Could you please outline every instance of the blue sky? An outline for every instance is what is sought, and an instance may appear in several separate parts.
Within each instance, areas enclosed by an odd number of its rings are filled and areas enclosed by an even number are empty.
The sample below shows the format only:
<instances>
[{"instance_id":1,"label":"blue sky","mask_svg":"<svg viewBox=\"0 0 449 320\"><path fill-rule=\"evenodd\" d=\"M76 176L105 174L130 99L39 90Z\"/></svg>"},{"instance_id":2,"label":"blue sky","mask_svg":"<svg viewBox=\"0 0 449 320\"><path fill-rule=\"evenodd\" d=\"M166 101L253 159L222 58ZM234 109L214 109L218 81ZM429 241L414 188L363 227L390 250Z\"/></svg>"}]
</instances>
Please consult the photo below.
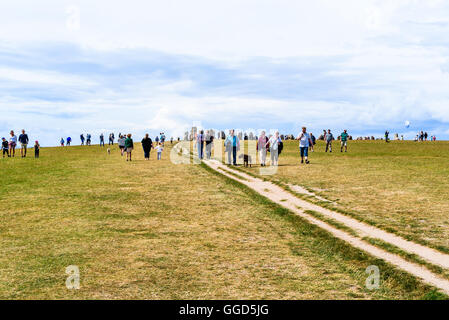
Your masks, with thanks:
<instances>
[{"instance_id":1,"label":"blue sky","mask_svg":"<svg viewBox=\"0 0 449 320\"><path fill-rule=\"evenodd\" d=\"M135 1L40 1L38 7L31 1L20 0L0 5L0 135L6 136L9 130L27 129L33 140L39 139L43 145L56 145L61 137L73 136L76 142L81 132L93 134L95 143L100 132L132 132L138 137L146 132L154 134L164 130L168 135L180 136L193 124L219 129L237 128L244 130L277 129L286 133L297 133L300 126L305 125L317 134L327 127L338 132L346 127L354 136L369 135L381 136L385 129L413 138L418 130L425 130L441 139L449 139L449 2L436 0L358 1L341 0L297 1L246 0L242 1ZM408 130L403 125L407 119L413 124Z\"/></svg>"}]
</instances>

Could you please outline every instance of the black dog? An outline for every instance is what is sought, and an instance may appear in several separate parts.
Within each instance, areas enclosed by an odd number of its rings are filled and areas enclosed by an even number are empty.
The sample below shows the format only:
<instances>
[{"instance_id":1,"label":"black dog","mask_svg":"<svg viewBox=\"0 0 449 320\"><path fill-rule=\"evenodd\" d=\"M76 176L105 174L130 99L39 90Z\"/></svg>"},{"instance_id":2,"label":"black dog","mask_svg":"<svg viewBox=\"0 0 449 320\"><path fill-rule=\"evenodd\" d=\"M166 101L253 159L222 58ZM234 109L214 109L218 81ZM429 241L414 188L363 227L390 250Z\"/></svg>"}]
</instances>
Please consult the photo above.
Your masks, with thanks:
<instances>
[{"instance_id":1,"label":"black dog","mask_svg":"<svg viewBox=\"0 0 449 320\"><path fill-rule=\"evenodd\" d=\"M245 168L246 167L251 167L252 165L252 160L251 156L250 156L246 154L242 154L238 157L241 159L243 158Z\"/></svg>"}]
</instances>

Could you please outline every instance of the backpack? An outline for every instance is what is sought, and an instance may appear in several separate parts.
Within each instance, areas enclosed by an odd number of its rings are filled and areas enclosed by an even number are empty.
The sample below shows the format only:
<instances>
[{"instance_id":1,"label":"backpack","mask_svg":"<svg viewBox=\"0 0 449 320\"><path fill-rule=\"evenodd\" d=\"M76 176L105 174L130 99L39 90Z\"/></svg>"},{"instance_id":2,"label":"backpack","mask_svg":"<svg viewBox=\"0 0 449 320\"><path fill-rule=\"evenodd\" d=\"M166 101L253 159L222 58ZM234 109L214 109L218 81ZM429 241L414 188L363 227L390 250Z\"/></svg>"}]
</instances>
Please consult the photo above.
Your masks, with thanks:
<instances>
[{"instance_id":1,"label":"backpack","mask_svg":"<svg viewBox=\"0 0 449 320\"><path fill-rule=\"evenodd\" d=\"M282 141L280 141L278 147L278 155L280 155L283 149L283 145L284 146Z\"/></svg>"}]
</instances>

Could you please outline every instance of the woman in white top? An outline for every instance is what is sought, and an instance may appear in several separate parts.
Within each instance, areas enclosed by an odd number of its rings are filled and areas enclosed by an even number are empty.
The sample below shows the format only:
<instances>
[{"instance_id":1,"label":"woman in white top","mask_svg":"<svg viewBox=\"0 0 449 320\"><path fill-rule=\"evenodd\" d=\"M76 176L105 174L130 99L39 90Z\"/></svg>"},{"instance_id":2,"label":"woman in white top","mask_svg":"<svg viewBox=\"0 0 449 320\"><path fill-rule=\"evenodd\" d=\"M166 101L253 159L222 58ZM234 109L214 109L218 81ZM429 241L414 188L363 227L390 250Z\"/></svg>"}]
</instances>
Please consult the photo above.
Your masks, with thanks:
<instances>
[{"instance_id":1,"label":"woman in white top","mask_svg":"<svg viewBox=\"0 0 449 320\"><path fill-rule=\"evenodd\" d=\"M15 135L13 130L12 129L10 133L9 146L9 152L10 156L14 157L15 155L15 150L17 143L17 136Z\"/></svg>"},{"instance_id":2,"label":"woman in white top","mask_svg":"<svg viewBox=\"0 0 449 320\"><path fill-rule=\"evenodd\" d=\"M269 144L270 149L271 163L271 165L276 166L278 165L279 149L279 145L281 141L280 137L279 136L279 132L277 131L273 137L272 135L266 145L267 147Z\"/></svg>"}]
</instances>

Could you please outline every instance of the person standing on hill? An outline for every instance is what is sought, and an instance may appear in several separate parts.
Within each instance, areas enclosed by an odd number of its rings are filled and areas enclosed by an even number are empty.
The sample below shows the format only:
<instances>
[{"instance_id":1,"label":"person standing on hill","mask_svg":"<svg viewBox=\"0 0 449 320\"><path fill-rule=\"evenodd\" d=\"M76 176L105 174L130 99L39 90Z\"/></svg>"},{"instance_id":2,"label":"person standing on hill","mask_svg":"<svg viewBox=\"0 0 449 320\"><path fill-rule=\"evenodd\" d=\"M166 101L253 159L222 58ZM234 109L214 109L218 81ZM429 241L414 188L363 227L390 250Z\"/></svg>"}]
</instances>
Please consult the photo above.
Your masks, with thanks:
<instances>
[{"instance_id":1,"label":"person standing on hill","mask_svg":"<svg viewBox=\"0 0 449 320\"><path fill-rule=\"evenodd\" d=\"M88 133L86 136L87 140L86 138L86 145L90 146L91 144L91 134Z\"/></svg>"},{"instance_id":2,"label":"person standing on hill","mask_svg":"<svg viewBox=\"0 0 449 320\"><path fill-rule=\"evenodd\" d=\"M127 156L126 161L132 161L132 153L134 145L133 142L132 135L130 134L128 134L126 139L125 142L125 147Z\"/></svg>"},{"instance_id":3,"label":"person standing on hill","mask_svg":"<svg viewBox=\"0 0 449 320\"><path fill-rule=\"evenodd\" d=\"M70 146L71 144L72 137L71 139L71 137L67 137L66 142L66 146Z\"/></svg>"},{"instance_id":4,"label":"person standing on hill","mask_svg":"<svg viewBox=\"0 0 449 320\"><path fill-rule=\"evenodd\" d=\"M345 152L347 152L347 145L349 136L346 129L341 133L340 140L341 138L341 152L343 152L343 148L345 148Z\"/></svg>"},{"instance_id":5,"label":"person standing on hill","mask_svg":"<svg viewBox=\"0 0 449 320\"><path fill-rule=\"evenodd\" d=\"M109 136L109 145L114 145L114 140L115 138L114 133L110 133Z\"/></svg>"},{"instance_id":6,"label":"person standing on hill","mask_svg":"<svg viewBox=\"0 0 449 320\"><path fill-rule=\"evenodd\" d=\"M80 135L81 144L83 147L85 139L85 138L83 134Z\"/></svg>"},{"instance_id":7,"label":"person standing on hill","mask_svg":"<svg viewBox=\"0 0 449 320\"><path fill-rule=\"evenodd\" d=\"M159 138L158 134L155 138L155 141L158 146L159 143Z\"/></svg>"},{"instance_id":8,"label":"person standing on hill","mask_svg":"<svg viewBox=\"0 0 449 320\"><path fill-rule=\"evenodd\" d=\"M27 147L29 140L28 135L26 134L24 129L22 129L22 133L19 135L19 139L18 139L21 145L21 156L22 158L26 157L27 153Z\"/></svg>"},{"instance_id":9,"label":"person standing on hill","mask_svg":"<svg viewBox=\"0 0 449 320\"><path fill-rule=\"evenodd\" d=\"M164 149L164 146L163 148L162 143L158 143L155 149L156 149L157 153L157 160L161 160L162 153Z\"/></svg>"},{"instance_id":10,"label":"person standing on hill","mask_svg":"<svg viewBox=\"0 0 449 320\"><path fill-rule=\"evenodd\" d=\"M148 133L147 133L141 142L144 153L144 156L145 160L149 160L150 158L150 152L153 147L153 143Z\"/></svg>"},{"instance_id":11,"label":"person standing on hill","mask_svg":"<svg viewBox=\"0 0 449 320\"><path fill-rule=\"evenodd\" d=\"M299 144L301 160L301 164L304 163L304 159L306 164L310 163L308 159L308 153L309 147L312 142L308 133L306 127L302 127L302 132L298 135L297 140L299 140Z\"/></svg>"},{"instance_id":12,"label":"person standing on hill","mask_svg":"<svg viewBox=\"0 0 449 320\"><path fill-rule=\"evenodd\" d=\"M40 148L39 142L37 141L35 141L34 149L35 153L35 158L39 158Z\"/></svg>"},{"instance_id":13,"label":"person standing on hill","mask_svg":"<svg viewBox=\"0 0 449 320\"><path fill-rule=\"evenodd\" d=\"M103 147L105 146L104 139L104 135L102 132L100 135L100 146L104 146Z\"/></svg>"},{"instance_id":14,"label":"person standing on hill","mask_svg":"<svg viewBox=\"0 0 449 320\"><path fill-rule=\"evenodd\" d=\"M271 136L267 143L266 143L265 147L269 146L270 150L271 164L273 166L277 166L278 164L278 159L280 146L282 142L279 136L279 132L278 131L274 134L276 135Z\"/></svg>"},{"instance_id":15,"label":"person standing on hill","mask_svg":"<svg viewBox=\"0 0 449 320\"><path fill-rule=\"evenodd\" d=\"M13 130L12 129L10 133L9 146L9 155L13 157L15 157L15 150L17 143L17 136L15 135Z\"/></svg>"},{"instance_id":16,"label":"person standing on hill","mask_svg":"<svg viewBox=\"0 0 449 320\"><path fill-rule=\"evenodd\" d=\"M8 142L3 136L2 140L2 144L1 144L3 156L4 159L6 153L7 157L10 157L9 151L9 147Z\"/></svg>"},{"instance_id":17,"label":"person standing on hill","mask_svg":"<svg viewBox=\"0 0 449 320\"><path fill-rule=\"evenodd\" d=\"M232 151L232 163L235 167L237 164L237 153L240 147L240 144L239 139L235 134L235 130L233 129L231 130L230 131L230 135L228 135L225 141L225 145L229 146L230 148L229 147L228 159L231 160L230 156Z\"/></svg>"},{"instance_id":18,"label":"person standing on hill","mask_svg":"<svg viewBox=\"0 0 449 320\"><path fill-rule=\"evenodd\" d=\"M259 153L260 162L262 167L264 167L266 164L267 148L268 143L268 139L266 136L266 135L265 131L262 131L259 138L257 143L256 148Z\"/></svg>"},{"instance_id":19,"label":"person standing on hill","mask_svg":"<svg viewBox=\"0 0 449 320\"><path fill-rule=\"evenodd\" d=\"M196 139L198 155L199 160L202 160L204 156L203 154L204 150L204 140L205 142L204 132L202 129L198 135L197 135ZM162 144L162 141L161 142Z\"/></svg>"},{"instance_id":20,"label":"person standing on hill","mask_svg":"<svg viewBox=\"0 0 449 320\"><path fill-rule=\"evenodd\" d=\"M333 133L332 135L330 128L328 131L326 135L326 148L325 152L328 152L328 149L331 154L332 152L332 143L334 139Z\"/></svg>"},{"instance_id":21,"label":"person standing on hill","mask_svg":"<svg viewBox=\"0 0 449 320\"><path fill-rule=\"evenodd\" d=\"M60 142L61 147L64 147L65 143L65 141L63 137L61 137Z\"/></svg>"},{"instance_id":22,"label":"person standing on hill","mask_svg":"<svg viewBox=\"0 0 449 320\"><path fill-rule=\"evenodd\" d=\"M314 152L314 147L316 144L316 137L312 134L314 133L310 133L310 138L312 142L312 143L309 147L310 151L313 152Z\"/></svg>"},{"instance_id":23,"label":"person standing on hill","mask_svg":"<svg viewBox=\"0 0 449 320\"><path fill-rule=\"evenodd\" d=\"M205 142L206 146L206 157L209 161L211 158L212 150L214 138L214 136L210 134L210 130L206 131Z\"/></svg>"},{"instance_id":24,"label":"person standing on hill","mask_svg":"<svg viewBox=\"0 0 449 320\"><path fill-rule=\"evenodd\" d=\"M125 142L126 138L122 135L119 135L118 144L119 148L121 152L121 156L125 155L124 154L125 146Z\"/></svg>"},{"instance_id":25,"label":"person standing on hill","mask_svg":"<svg viewBox=\"0 0 449 320\"><path fill-rule=\"evenodd\" d=\"M385 140L387 144L389 141L389 132L388 129L385 133Z\"/></svg>"}]
</instances>

